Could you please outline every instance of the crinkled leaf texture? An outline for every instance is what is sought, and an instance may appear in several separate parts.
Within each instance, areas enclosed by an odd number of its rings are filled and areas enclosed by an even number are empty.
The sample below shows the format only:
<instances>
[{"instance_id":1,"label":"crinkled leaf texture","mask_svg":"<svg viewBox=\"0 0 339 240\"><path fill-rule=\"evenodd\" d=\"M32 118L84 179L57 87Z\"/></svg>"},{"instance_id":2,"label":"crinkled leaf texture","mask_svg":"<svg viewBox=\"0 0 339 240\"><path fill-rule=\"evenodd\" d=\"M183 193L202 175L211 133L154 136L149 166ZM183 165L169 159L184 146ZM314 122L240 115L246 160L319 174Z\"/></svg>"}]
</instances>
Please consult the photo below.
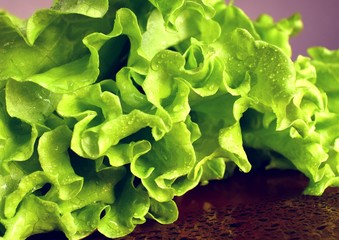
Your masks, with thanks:
<instances>
[{"instance_id":1,"label":"crinkled leaf texture","mask_svg":"<svg viewBox=\"0 0 339 240\"><path fill-rule=\"evenodd\" d=\"M0 218L3 239L24 239L34 234L60 229L68 239L80 239L97 230L109 238L126 236L139 224L150 218L164 224L173 222L179 217L175 199L198 185L231 176L236 168L246 173L252 169L252 161L245 151L247 147L268 153L271 158L267 168L296 168L311 180L305 194L321 195L328 186L339 186L339 52L321 48L310 48L308 57L301 56L294 62L290 59L291 51L288 39L302 28L301 16L295 15L276 23L266 14L254 22L240 9L223 1L187 0L166 1L162 0L89 1L59 0L49 9L39 10L26 20L22 20L5 12L0 13Z\"/></svg>"}]
</instances>

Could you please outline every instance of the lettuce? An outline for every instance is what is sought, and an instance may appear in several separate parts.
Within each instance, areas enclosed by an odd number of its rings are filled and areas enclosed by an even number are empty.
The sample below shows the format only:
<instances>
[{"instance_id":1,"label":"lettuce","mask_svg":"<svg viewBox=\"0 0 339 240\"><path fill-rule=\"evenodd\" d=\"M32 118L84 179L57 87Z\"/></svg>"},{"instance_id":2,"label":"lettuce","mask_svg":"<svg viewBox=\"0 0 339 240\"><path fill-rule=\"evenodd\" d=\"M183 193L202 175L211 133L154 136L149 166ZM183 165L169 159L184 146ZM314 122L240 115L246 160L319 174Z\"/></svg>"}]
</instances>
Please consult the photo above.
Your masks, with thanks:
<instances>
[{"instance_id":1,"label":"lettuce","mask_svg":"<svg viewBox=\"0 0 339 240\"><path fill-rule=\"evenodd\" d=\"M339 185L339 51L318 47L309 49L309 56L301 56L292 61L289 39L302 29L302 21L298 13L277 23L267 14L254 21L232 3L226 5L224 1L178 0L169 3L161 0L138 1L134 0L66 1L57 0L50 9L39 10L26 20L20 19L4 11L0 13L0 195L0 222L3 239L24 239L32 235L53 230L62 231L68 239L80 239L97 230L109 238L127 236L138 225L150 219L166 224L176 221L178 214L175 198L202 184L229 177L237 170L248 173L255 164L263 165L267 168L296 169L310 179L304 194L321 195L327 187ZM249 147L270 155L270 162L254 163L252 156L247 154Z\"/></svg>"}]
</instances>

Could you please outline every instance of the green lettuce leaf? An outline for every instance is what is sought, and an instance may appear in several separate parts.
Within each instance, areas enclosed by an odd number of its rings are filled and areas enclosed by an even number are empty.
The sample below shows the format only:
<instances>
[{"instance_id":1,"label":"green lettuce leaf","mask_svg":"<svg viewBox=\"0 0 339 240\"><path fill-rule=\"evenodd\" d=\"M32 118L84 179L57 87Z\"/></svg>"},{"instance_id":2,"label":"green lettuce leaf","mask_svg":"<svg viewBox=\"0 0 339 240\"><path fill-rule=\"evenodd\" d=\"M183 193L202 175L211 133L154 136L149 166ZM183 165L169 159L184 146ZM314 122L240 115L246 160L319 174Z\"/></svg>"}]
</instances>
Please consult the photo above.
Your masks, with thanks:
<instances>
[{"instance_id":1,"label":"green lettuce leaf","mask_svg":"<svg viewBox=\"0 0 339 240\"><path fill-rule=\"evenodd\" d=\"M145 216L149 210L150 200L147 193L141 189L133 187L133 177L128 177L125 181L118 185L116 190L117 200L107 212L100 222L98 226L98 230L106 236L111 238L115 238L124 236L132 232L137 224L141 224L146 221Z\"/></svg>"},{"instance_id":2,"label":"green lettuce leaf","mask_svg":"<svg viewBox=\"0 0 339 240\"><path fill-rule=\"evenodd\" d=\"M28 124L17 118L10 117L6 109L6 104L5 97L6 99L5 89L2 89L0 93L0 102L1 106L0 111L0 124L1 128L0 135L0 148L1 160L3 164L5 164L10 161L22 161L26 160L33 154L34 148L34 144L38 136L38 131L36 127ZM4 165L1 166L4 167Z\"/></svg>"},{"instance_id":3,"label":"green lettuce leaf","mask_svg":"<svg viewBox=\"0 0 339 240\"><path fill-rule=\"evenodd\" d=\"M330 111L335 113L339 113L338 107L339 105L339 95L338 97L339 88L338 84L339 80L338 74L339 68L339 50L334 50L332 51L328 49L320 47L315 48L309 48L308 52L312 58L312 64L316 68L317 78L316 85L325 92L328 97L328 107Z\"/></svg>"},{"instance_id":4,"label":"green lettuce leaf","mask_svg":"<svg viewBox=\"0 0 339 240\"><path fill-rule=\"evenodd\" d=\"M28 20L12 21L12 17L5 14L0 14L0 28L3 33L0 43L2 45L0 75L1 80L12 78L18 81L24 81L29 80L35 82L44 87L55 92L71 91L94 82L99 74L99 58L96 47L88 45L85 37L96 31L103 32L108 32L111 28L111 23L107 20L111 20L113 16L107 15L107 18L92 18L86 15L86 9L81 8L84 15L70 14L67 12L61 12L49 9L38 11ZM73 81L76 77L79 81ZM7 59L13 59L8 62Z\"/></svg>"},{"instance_id":5,"label":"green lettuce leaf","mask_svg":"<svg viewBox=\"0 0 339 240\"><path fill-rule=\"evenodd\" d=\"M262 14L254 23L255 28L259 35L261 39L265 41L275 45L282 49L284 53L291 57L292 55L292 50L289 41L290 37L299 33L303 29L303 24L301 20L301 16L299 14L295 14L287 18L275 23L272 17L266 14Z\"/></svg>"}]
</instances>

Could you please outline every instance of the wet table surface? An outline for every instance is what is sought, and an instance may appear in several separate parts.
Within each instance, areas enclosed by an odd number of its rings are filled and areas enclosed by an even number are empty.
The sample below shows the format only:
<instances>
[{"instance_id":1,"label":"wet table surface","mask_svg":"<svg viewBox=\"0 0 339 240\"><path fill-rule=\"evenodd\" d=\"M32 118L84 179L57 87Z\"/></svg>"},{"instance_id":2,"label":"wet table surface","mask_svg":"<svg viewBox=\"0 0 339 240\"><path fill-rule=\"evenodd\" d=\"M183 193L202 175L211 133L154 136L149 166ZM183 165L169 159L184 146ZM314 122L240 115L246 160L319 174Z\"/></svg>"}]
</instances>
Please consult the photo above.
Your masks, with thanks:
<instances>
[{"instance_id":1,"label":"wet table surface","mask_svg":"<svg viewBox=\"0 0 339 240\"><path fill-rule=\"evenodd\" d=\"M142 225L137 227L133 233L122 239L245 239L334 239L339 239L339 188L330 188L320 197L303 195L302 192L307 184L307 179L299 173L294 171L285 171L272 170L268 171L258 171L246 174L240 172L227 180L211 182L205 186L200 186L181 197L176 199L179 209L180 217L174 224L162 225L150 220ZM85 240L102 240L107 239L98 233L94 233ZM37 239L52 239L52 235L42 237ZM55 235L54 239L61 239Z\"/></svg>"}]
</instances>

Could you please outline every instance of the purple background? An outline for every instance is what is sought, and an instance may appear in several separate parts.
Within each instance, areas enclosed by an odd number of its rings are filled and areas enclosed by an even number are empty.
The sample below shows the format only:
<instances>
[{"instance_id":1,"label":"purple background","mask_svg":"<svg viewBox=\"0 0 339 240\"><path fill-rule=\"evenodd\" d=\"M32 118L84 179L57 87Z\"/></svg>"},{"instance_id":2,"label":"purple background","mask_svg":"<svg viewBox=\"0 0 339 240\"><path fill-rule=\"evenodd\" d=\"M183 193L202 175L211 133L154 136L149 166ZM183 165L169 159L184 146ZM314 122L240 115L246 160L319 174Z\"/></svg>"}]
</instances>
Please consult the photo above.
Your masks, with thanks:
<instances>
[{"instance_id":1,"label":"purple background","mask_svg":"<svg viewBox=\"0 0 339 240\"><path fill-rule=\"evenodd\" d=\"M235 0L235 4L240 7L253 19L257 18L262 13L267 13L273 16L275 20L287 17L296 12L301 13L304 24L304 29L298 36L294 37L291 41L294 56L301 54L306 54L306 48L313 46L325 46L331 49L339 49L339 16L338 12L339 8L339 0L255 0ZM53 0L31 0L27 1L23 0L0 0L0 8L5 9L23 18L29 17L33 13L35 9L40 8L49 7Z\"/></svg>"}]
</instances>

